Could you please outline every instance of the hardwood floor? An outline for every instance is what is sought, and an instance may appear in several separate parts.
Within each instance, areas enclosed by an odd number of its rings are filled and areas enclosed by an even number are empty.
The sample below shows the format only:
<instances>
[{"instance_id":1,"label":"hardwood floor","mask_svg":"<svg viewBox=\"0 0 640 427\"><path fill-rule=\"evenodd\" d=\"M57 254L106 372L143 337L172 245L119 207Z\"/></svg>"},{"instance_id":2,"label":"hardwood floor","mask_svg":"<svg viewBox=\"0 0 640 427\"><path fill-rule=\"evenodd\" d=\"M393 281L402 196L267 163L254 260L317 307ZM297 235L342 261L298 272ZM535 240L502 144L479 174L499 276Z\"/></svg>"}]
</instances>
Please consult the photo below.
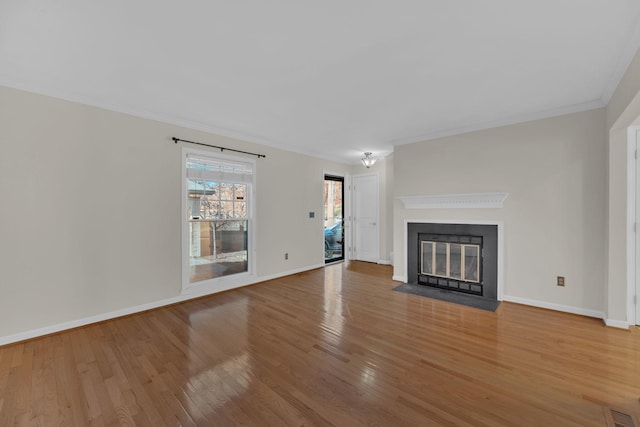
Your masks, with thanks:
<instances>
[{"instance_id":1,"label":"hardwood floor","mask_svg":"<svg viewBox=\"0 0 640 427\"><path fill-rule=\"evenodd\" d=\"M25 425L138 425L143 426L186 425L225 426L229 425L410 426L425 425L488 426L511 425L552 426L605 426L610 407L636 417L640 412L640 332L605 328L599 320L502 302L496 314L393 291L390 267L355 262L333 266L0 348L0 426Z\"/></svg>"}]
</instances>

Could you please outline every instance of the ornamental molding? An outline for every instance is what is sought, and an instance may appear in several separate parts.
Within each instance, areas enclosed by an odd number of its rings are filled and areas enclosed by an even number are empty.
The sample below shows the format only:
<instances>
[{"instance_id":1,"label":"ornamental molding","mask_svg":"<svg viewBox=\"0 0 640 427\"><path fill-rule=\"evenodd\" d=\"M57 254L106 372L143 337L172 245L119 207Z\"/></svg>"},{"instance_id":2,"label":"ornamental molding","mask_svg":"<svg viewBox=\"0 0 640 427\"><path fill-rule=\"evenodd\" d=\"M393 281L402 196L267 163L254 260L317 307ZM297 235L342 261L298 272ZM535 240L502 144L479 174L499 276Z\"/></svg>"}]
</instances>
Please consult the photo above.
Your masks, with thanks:
<instances>
[{"instance_id":1,"label":"ornamental molding","mask_svg":"<svg viewBox=\"0 0 640 427\"><path fill-rule=\"evenodd\" d=\"M404 205L405 209L431 209L454 208L503 208L503 203L509 193L497 192L491 192L489 193L453 194L414 196L401 196L397 197Z\"/></svg>"}]
</instances>

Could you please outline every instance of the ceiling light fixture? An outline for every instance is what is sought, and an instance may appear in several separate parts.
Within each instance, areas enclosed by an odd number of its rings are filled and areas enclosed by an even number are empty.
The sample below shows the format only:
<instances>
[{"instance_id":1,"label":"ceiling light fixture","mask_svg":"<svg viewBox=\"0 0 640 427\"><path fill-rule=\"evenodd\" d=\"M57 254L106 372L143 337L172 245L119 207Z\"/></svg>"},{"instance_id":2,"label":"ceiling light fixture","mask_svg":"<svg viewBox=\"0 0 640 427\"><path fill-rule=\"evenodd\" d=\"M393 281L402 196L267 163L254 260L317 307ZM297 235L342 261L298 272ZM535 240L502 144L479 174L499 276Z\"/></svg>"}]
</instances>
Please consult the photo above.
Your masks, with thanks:
<instances>
[{"instance_id":1,"label":"ceiling light fixture","mask_svg":"<svg viewBox=\"0 0 640 427\"><path fill-rule=\"evenodd\" d=\"M369 168L375 164L376 161L377 160L371 157L372 153L370 152L366 152L365 151L364 156L361 160L362 164L367 168Z\"/></svg>"}]
</instances>

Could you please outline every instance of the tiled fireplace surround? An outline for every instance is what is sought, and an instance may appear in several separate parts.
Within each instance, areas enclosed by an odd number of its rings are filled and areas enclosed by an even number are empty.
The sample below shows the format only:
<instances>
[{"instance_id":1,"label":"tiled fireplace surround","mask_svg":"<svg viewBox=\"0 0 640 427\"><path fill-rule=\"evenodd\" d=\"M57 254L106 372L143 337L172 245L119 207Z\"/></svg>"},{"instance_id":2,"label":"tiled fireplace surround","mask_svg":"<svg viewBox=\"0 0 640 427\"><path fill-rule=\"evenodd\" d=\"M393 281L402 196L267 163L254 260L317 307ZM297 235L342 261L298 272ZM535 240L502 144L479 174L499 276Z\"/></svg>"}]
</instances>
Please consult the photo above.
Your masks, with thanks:
<instances>
[{"instance_id":1,"label":"tiled fireplace surround","mask_svg":"<svg viewBox=\"0 0 640 427\"><path fill-rule=\"evenodd\" d=\"M444 236L476 236L482 238L481 276L482 296L494 300L498 299L497 279L498 271L498 238L497 225L465 224L452 224L432 222L427 223L421 222L407 222L407 283L417 283L420 270L420 234L430 234ZM458 285L464 285L463 281ZM457 291L449 288L453 292Z\"/></svg>"}]
</instances>

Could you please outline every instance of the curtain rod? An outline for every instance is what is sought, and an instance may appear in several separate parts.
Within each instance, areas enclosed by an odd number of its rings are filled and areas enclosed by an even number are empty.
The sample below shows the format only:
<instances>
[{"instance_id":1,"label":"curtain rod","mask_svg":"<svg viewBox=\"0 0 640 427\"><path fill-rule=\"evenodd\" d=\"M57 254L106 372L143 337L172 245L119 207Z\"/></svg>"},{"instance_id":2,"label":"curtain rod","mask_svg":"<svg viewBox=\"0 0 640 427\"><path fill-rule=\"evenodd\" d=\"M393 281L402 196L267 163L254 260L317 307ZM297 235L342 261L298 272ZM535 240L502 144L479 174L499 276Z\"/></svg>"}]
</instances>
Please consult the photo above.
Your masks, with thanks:
<instances>
[{"instance_id":1,"label":"curtain rod","mask_svg":"<svg viewBox=\"0 0 640 427\"><path fill-rule=\"evenodd\" d=\"M244 154L256 156L259 158L266 158L266 155L260 154L229 148L218 146L197 142L182 139L174 137L171 138L176 144L180 141L192 144L204 146L214 148L220 149L222 153L222 151L226 151L225 150Z\"/></svg>"}]
</instances>

